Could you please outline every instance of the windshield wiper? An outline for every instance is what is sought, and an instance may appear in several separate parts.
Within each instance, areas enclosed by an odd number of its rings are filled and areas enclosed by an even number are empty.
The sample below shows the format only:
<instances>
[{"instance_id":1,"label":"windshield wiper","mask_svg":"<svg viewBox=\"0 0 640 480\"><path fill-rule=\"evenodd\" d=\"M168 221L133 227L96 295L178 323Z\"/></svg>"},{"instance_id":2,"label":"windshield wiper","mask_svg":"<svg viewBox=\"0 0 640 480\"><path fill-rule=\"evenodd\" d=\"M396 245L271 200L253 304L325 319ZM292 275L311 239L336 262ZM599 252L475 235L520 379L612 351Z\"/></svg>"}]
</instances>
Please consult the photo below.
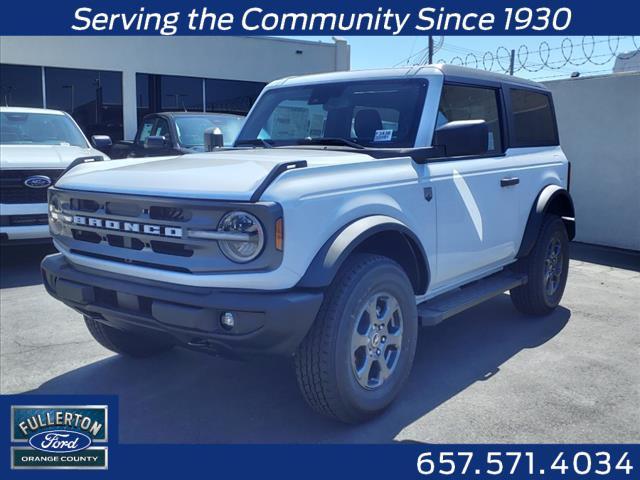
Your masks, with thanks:
<instances>
[{"instance_id":1,"label":"windshield wiper","mask_svg":"<svg viewBox=\"0 0 640 480\"><path fill-rule=\"evenodd\" d=\"M273 144L268 141L264 139L246 139L242 140L238 140L235 142L235 146L247 145L252 146L261 146L265 148L273 148Z\"/></svg>"},{"instance_id":2,"label":"windshield wiper","mask_svg":"<svg viewBox=\"0 0 640 480\"><path fill-rule=\"evenodd\" d=\"M297 143L300 145L338 145L347 146L358 149L365 149L366 147L358 143L343 138L335 137L327 137L323 138L321 137L319 138L310 138L298 140Z\"/></svg>"}]
</instances>

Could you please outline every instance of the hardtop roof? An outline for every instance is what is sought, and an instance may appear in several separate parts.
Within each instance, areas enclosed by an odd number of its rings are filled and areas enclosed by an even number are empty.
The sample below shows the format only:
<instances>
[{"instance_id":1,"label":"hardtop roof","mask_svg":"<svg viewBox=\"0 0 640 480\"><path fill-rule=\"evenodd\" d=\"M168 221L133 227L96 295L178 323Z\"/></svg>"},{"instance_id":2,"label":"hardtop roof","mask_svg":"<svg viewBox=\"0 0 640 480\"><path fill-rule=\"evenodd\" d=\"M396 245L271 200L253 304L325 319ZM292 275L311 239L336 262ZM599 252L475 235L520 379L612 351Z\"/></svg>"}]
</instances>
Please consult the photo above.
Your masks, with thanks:
<instances>
[{"instance_id":1,"label":"hardtop roof","mask_svg":"<svg viewBox=\"0 0 640 480\"><path fill-rule=\"evenodd\" d=\"M288 77L272 82L268 87L292 86L322 83L343 82L358 80L397 79L411 77L423 77L444 76L446 80L457 81L462 81L470 83L495 83L539 90L548 90L544 85L533 81L514 76L461 66L444 64L434 64L432 65L425 65L380 69L344 71L304 75L302 76Z\"/></svg>"}]
</instances>

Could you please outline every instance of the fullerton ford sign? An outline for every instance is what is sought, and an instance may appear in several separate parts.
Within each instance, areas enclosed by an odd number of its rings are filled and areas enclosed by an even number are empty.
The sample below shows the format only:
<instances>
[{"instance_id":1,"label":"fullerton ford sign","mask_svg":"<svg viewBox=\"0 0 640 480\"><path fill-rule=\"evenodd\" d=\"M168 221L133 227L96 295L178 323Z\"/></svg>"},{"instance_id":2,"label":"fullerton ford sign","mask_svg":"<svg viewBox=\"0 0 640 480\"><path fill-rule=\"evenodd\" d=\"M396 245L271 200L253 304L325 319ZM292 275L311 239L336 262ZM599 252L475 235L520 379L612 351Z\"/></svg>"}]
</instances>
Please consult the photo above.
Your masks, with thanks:
<instances>
[{"instance_id":1,"label":"fullerton ford sign","mask_svg":"<svg viewBox=\"0 0 640 480\"><path fill-rule=\"evenodd\" d=\"M182 238L182 228L178 227L162 225L147 224L135 222L122 221L76 215L72 215L64 219L75 225L117 231L127 233L137 233L176 238Z\"/></svg>"},{"instance_id":2,"label":"fullerton ford sign","mask_svg":"<svg viewBox=\"0 0 640 480\"><path fill-rule=\"evenodd\" d=\"M11 469L106 469L108 465L108 405L12 405L11 410Z\"/></svg>"}]
</instances>

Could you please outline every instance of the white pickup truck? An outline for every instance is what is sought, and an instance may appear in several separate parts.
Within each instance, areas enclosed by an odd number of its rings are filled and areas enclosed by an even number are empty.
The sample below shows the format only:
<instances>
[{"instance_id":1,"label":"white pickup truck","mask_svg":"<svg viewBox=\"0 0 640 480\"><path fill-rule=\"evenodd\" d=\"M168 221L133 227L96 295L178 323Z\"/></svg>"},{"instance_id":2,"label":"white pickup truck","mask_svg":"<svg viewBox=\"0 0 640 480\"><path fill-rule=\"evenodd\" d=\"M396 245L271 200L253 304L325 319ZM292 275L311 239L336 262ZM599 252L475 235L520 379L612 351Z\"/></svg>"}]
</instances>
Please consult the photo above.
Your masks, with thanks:
<instances>
[{"instance_id":1,"label":"white pickup truck","mask_svg":"<svg viewBox=\"0 0 640 480\"><path fill-rule=\"evenodd\" d=\"M260 94L233 148L170 159L138 159L78 165L60 178L49 192L50 228L59 253L48 257L41 263L48 292L82 314L93 337L108 349L133 356L147 356L178 345L224 355L279 354L293 356L300 388L307 402L319 412L346 422L359 422L380 412L396 397L409 374L414 357L418 327L431 325L508 290L516 308L527 315L546 315L560 303L568 273L568 242L574 235L574 209L569 193L569 164L559 144L551 93L541 85L518 78L450 66L421 67L314 75L274 81Z\"/></svg>"},{"instance_id":2,"label":"white pickup truck","mask_svg":"<svg viewBox=\"0 0 640 480\"><path fill-rule=\"evenodd\" d=\"M50 239L47 210L47 188L55 182L62 173L72 162L80 157L104 158L104 154L92 148L75 121L65 112L45 109L10 107L0 107L0 243L5 244L45 241ZM106 137L94 136L98 142L105 141Z\"/></svg>"}]
</instances>

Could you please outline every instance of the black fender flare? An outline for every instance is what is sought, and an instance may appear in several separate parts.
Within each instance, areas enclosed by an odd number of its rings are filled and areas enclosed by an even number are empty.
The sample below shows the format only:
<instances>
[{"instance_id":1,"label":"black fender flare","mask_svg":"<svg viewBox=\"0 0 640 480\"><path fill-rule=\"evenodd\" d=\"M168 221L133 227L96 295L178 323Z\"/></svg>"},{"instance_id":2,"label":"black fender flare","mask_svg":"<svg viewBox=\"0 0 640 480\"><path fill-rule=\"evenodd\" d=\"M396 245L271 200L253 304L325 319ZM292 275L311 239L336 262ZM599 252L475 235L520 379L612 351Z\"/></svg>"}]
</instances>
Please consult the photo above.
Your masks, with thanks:
<instances>
[{"instance_id":1,"label":"black fender flare","mask_svg":"<svg viewBox=\"0 0 640 480\"><path fill-rule=\"evenodd\" d=\"M547 185L539 194L531 210L517 256L519 258L525 257L530 253L534 246L539 232L542 225L544 216L548 213L552 213L561 216L567 229L569 240L572 240L575 236L575 211L573 201L568 191L564 188L558 185Z\"/></svg>"},{"instance_id":2,"label":"black fender flare","mask_svg":"<svg viewBox=\"0 0 640 480\"><path fill-rule=\"evenodd\" d=\"M425 293L427 289L430 276L428 258L420 241L413 231L403 223L395 218L383 215L373 215L358 219L344 226L328 239L316 254L297 286L304 288L323 288L329 286L345 261L359 246L376 235L388 232L399 234L411 253L411 261L405 263L415 271L414 275L409 275L417 295Z\"/></svg>"}]
</instances>

